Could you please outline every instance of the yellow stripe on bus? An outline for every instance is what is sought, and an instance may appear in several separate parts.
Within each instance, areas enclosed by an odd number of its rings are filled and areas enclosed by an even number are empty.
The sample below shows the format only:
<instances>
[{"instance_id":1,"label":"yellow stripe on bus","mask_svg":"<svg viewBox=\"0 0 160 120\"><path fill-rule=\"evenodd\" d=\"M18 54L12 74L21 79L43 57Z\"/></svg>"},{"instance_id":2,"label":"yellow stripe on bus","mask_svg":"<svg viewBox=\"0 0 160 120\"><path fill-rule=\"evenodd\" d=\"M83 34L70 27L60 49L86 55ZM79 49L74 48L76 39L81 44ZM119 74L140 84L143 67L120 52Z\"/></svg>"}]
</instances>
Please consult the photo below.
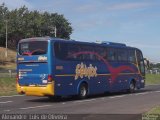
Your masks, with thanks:
<instances>
[{"instance_id":1,"label":"yellow stripe on bus","mask_svg":"<svg viewBox=\"0 0 160 120\"><path fill-rule=\"evenodd\" d=\"M61 74L57 75L54 76L58 77L64 77L75 76L75 74ZM138 74L140 73L119 73L119 75L131 75ZM111 74L97 74L97 76L111 76Z\"/></svg>"}]
</instances>

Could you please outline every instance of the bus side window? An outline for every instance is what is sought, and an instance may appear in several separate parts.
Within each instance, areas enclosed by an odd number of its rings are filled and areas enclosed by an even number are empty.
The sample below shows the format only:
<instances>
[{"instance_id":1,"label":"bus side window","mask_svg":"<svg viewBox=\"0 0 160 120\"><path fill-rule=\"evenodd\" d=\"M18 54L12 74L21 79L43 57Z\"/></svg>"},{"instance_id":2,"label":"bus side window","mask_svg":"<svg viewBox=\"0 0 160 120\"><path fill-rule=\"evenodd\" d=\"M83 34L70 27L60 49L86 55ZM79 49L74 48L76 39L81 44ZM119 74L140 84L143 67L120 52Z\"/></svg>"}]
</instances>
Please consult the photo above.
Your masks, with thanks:
<instances>
[{"instance_id":1,"label":"bus side window","mask_svg":"<svg viewBox=\"0 0 160 120\"><path fill-rule=\"evenodd\" d=\"M112 48L109 48L108 51L108 60L111 61L117 61L117 54L116 49Z\"/></svg>"},{"instance_id":2,"label":"bus side window","mask_svg":"<svg viewBox=\"0 0 160 120\"><path fill-rule=\"evenodd\" d=\"M84 52L93 52L94 50L92 46L86 45L81 45L81 51ZM83 57L82 56L83 60L93 60L93 55L91 54L84 54L82 55Z\"/></svg>"},{"instance_id":3,"label":"bus side window","mask_svg":"<svg viewBox=\"0 0 160 120\"><path fill-rule=\"evenodd\" d=\"M62 58L61 55L62 55L61 52L61 44L57 42L55 43L54 44L54 52L56 57L60 59Z\"/></svg>"},{"instance_id":4,"label":"bus side window","mask_svg":"<svg viewBox=\"0 0 160 120\"><path fill-rule=\"evenodd\" d=\"M94 61L95 60L95 56L96 55L92 54L87 53L89 54L83 54L83 52L86 53L87 52L91 52L91 53L94 52L94 47L92 46L80 44L69 44L68 47L67 55L67 59L72 60L81 60L79 61L83 60L86 61L86 60L90 61Z\"/></svg>"},{"instance_id":5,"label":"bus side window","mask_svg":"<svg viewBox=\"0 0 160 120\"><path fill-rule=\"evenodd\" d=\"M65 43L56 42L54 45L55 56L59 59L64 60L67 58L68 45Z\"/></svg>"},{"instance_id":6,"label":"bus side window","mask_svg":"<svg viewBox=\"0 0 160 120\"><path fill-rule=\"evenodd\" d=\"M81 59L80 55L75 55L80 51L80 47L78 45L74 44L69 44L68 47L67 55L67 59L72 60L81 60Z\"/></svg>"},{"instance_id":7,"label":"bus side window","mask_svg":"<svg viewBox=\"0 0 160 120\"><path fill-rule=\"evenodd\" d=\"M132 63L136 63L135 52L135 50L128 50L128 61Z\"/></svg>"},{"instance_id":8,"label":"bus side window","mask_svg":"<svg viewBox=\"0 0 160 120\"><path fill-rule=\"evenodd\" d=\"M107 49L102 47L95 47L95 53L96 53L100 56L105 59L107 59ZM97 61L102 61L100 60L102 59L97 56L95 56Z\"/></svg>"},{"instance_id":9,"label":"bus side window","mask_svg":"<svg viewBox=\"0 0 160 120\"><path fill-rule=\"evenodd\" d=\"M103 58L108 61L108 51L107 47L104 51L104 57Z\"/></svg>"},{"instance_id":10,"label":"bus side window","mask_svg":"<svg viewBox=\"0 0 160 120\"><path fill-rule=\"evenodd\" d=\"M118 54L117 55L118 61L122 62L126 62L127 60L127 51L123 49L118 49L117 52Z\"/></svg>"}]
</instances>

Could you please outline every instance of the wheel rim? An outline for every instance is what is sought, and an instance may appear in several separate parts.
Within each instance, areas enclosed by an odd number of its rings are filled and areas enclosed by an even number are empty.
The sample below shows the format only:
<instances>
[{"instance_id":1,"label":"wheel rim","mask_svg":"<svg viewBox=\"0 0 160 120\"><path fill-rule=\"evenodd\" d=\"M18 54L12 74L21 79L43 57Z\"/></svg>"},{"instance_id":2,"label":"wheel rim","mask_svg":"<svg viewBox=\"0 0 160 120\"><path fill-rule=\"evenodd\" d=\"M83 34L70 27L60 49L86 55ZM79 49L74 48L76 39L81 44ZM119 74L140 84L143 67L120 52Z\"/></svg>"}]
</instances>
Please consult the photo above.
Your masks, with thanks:
<instances>
[{"instance_id":1,"label":"wheel rim","mask_svg":"<svg viewBox=\"0 0 160 120\"><path fill-rule=\"evenodd\" d=\"M130 85L130 90L133 92L135 88L134 84L132 82Z\"/></svg>"},{"instance_id":2,"label":"wheel rim","mask_svg":"<svg viewBox=\"0 0 160 120\"><path fill-rule=\"evenodd\" d=\"M82 85L80 92L80 93L82 97L86 96L87 92L86 88L83 86Z\"/></svg>"}]
</instances>

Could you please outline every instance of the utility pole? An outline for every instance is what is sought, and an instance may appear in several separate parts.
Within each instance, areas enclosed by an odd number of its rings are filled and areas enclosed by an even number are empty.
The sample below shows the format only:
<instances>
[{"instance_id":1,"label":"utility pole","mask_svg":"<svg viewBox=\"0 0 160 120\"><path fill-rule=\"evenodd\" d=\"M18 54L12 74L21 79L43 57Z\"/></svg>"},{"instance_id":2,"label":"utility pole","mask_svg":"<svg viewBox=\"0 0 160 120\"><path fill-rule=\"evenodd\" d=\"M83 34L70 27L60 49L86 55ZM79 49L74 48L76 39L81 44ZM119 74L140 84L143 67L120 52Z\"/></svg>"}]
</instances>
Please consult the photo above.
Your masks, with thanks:
<instances>
[{"instance_id":1,"label":"utility pole","mask_svg":"<svg viewBox=\"0 0 160 120\"><path fill-rule=\"evenodd\" d=\"M57 29L55 25L54 27L49 28L51 29L50 35L51 34L55 36L53 37L57 37Z\"/></svg>"},{"instance_id":2,"label":"utility pole","mask_svg":"<svg viewBox=\"0 0 160 120\"><path fill-rule=\"evenodd\" d=\"M8 22L9 21L5 20L6 28L6 47L5 56L7 59L8 55L8 42L7 44L8 40Z\"/></svg>"}]
</instances>

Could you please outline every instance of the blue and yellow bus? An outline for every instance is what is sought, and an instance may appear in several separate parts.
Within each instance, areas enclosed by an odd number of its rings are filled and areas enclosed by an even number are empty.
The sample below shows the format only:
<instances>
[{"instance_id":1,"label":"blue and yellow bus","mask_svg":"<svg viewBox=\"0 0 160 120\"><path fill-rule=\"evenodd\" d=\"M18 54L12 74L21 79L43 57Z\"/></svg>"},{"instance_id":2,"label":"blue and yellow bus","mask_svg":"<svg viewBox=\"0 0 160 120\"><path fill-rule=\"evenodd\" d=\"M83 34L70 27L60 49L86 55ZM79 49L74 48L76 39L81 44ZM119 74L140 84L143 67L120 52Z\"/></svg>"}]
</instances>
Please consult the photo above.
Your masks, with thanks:
<instances>
[{"instance_id":1,"label":"blue and yellow bus","mask_svg":"<svg viewBox=\"0 0 160 120\"><path fill-rule=\"evenodd\" d=\"M49 97L77 95L81 98L84 98L89 95L98 94L108 92L115 92L122 91L126 90L133 93L137 89L144 88L145 84L145 74L144 61L142 53L139 49L132 47L127 46L121 43L106 42L96 43L83 42L71 40L65 40L57 38L43 37L38 37L36 38L30 38L21 40L18 45L17 60L17 80L16 84L18 93L21 94L25 94L31 96L47 96Z\"/></svg>"}]
</instances>

